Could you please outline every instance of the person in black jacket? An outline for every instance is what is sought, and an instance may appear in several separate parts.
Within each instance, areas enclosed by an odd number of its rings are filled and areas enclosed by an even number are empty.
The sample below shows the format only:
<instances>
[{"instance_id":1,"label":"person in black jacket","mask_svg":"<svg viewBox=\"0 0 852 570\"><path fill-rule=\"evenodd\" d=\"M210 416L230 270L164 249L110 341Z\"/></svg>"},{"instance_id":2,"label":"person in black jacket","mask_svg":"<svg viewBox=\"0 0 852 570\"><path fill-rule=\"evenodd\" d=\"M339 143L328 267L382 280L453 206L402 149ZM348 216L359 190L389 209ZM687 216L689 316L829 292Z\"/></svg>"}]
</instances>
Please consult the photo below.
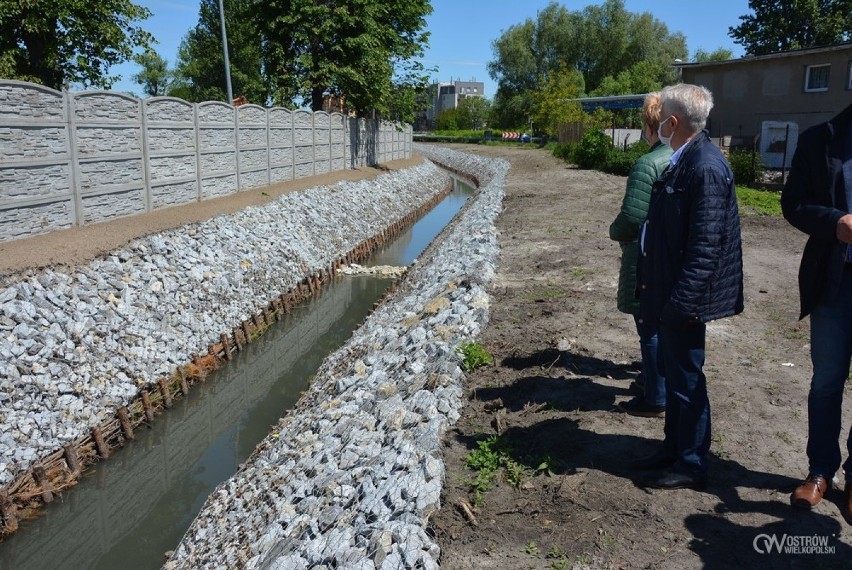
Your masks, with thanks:
<instances>
[{"instance_id":1,"label":"person in black jacket","mask_svg":"<svg viewBox=\"0 0 852 570\"><path fill-rule=\"evenodd\" d=\"M841 461L839 441L841 426L841 408L844 386L849 375L852 352L852 252L849 245L852 241L852 154L852 104L832 120L807 130L799 137L790 172L781 200L784 216L792 225L810 236L804 249L799 272L801 318L811 314L811 355L813 371L808 399L808 445L809 473L806 480L791 494L791 504L807 509L817 504L829 488ZM852 429L846 442L849 456L843 466L846 477L844 514L852 518Z\"/></svg>"},{"instance_id":2,"label":"person in black jacket","mask_svg":"<svg viewBox=\"0 0 852 570\"><path fill-rule=\"evenodd\" d=\"M659 321L659 349L666 379L666 405L663 444L655 454L632 463L635 469L664 470L647 481L648 486L665 489L704 488L707 480L707 457L711 440L710 408L704 372L706 322L740 313L743 309L743 279L740 223L733 174L721 151L711 142L704 128L713 102L711 93L703 86L679 84L662 89L662 118L659 129L660 139L674 148L669 167L654 184L648 215L640 235L640 250L637 278L641 317Z\"/></svg>"}]
</instances>

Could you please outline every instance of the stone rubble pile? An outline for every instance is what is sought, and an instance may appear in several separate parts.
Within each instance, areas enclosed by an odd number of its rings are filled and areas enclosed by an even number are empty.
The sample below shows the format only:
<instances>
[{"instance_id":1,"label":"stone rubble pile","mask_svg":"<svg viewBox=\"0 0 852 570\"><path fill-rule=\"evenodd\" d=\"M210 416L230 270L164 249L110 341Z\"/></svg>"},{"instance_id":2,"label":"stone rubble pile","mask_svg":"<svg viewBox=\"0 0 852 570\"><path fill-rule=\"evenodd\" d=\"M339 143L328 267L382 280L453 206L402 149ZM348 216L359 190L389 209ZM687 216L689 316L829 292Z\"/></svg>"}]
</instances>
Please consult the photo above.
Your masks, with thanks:
<instances>
[{"instance_id":1,"label":"stone rubble pile","mask_svg":"<svg viewBox=\"0 0 852 570\"><path fill-rule=\"evenodd\" d=\"M338 272L344 275L376 275L386 277L401 277L407 272L408 268L406 267L390 266L388 265L364 266L355 263L342 267Z\"/></svg>"},{"instance_id":2,"label":"stone rubble pile","mask_svg":"<svg viewBox=\"0 0 852 570\"><path fill-rule=\"evenodd\" d=\"M382 175L373 181L348 181L284 195L270 203L135 240L119 251L69 271L52 268L7 278L0 288L0 489L25 472L33 463L83 435L132 400L139 392L218 341L219 335L238 325L307 275L329 267L334 260L445 189L450 181L448 174L427 161L422 165Z\"/></svg>"},{"instance_id":3,"label":"stone rubble pile","mask_svg":"<svg viewBox=\"0 0 852 570\"><path fill-rule=\"evenodd\" d=\"M460 154L446 149L419 147L416 152L477 177L481 188L408 273L398 290L366 320L346 345L326 358L308 391L259 446L240 471L214 491L164 568L346 569L437 568L441 549L425 531L428 518L438 508L445 470L441 453L441 436L458 419L463 400L463 378L457 347L476 337L488 321L489 297L485 288L494 275L498 249L494 222L500 211L508 163Z\"/></svg>"}]
</instances>

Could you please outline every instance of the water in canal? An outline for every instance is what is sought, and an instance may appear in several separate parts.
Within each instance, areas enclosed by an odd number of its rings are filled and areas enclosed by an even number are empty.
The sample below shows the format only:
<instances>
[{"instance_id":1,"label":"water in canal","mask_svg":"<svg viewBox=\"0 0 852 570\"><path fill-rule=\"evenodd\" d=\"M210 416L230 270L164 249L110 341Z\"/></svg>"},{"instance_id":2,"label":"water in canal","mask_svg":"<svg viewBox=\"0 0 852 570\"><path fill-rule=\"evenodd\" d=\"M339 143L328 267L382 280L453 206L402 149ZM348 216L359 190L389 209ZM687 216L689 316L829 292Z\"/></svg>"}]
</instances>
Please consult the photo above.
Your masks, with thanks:
<instances>
[{"instance_id":1,"label":"water in canal","mask_svg":"<svg viewBox=\"0 0 852 570\"><path fill-rule=\"evenodd\" d=\"M89 569L155 569L163 565L165 552L174 548L214 487L232 475L283 414L295 403L326 355L343 345L391 283L389 278L358 276L337 279L308 302L299 307L241 352L236 353L232 362L210 376L205 384L198 384L170 410L155 419L150 430L136 430L137 440L88 470L78 485L44 508L38 518L21 524L19 531L0 545L0 570ZM409 265L454 216L474 190L466 183L454 178L453 192L407 231L372 258L367 265Z\"/></svg>"}]
</instances>

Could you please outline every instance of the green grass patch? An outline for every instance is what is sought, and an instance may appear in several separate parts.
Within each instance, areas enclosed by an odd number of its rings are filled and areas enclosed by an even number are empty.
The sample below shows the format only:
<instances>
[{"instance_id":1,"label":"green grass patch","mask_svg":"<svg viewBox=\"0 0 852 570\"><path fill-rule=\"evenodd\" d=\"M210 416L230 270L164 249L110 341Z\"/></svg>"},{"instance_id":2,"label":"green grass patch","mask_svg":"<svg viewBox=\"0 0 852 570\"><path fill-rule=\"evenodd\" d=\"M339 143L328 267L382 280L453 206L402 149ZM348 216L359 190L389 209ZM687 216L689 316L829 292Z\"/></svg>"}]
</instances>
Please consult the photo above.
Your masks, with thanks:
<instances>
[{"instance_id":1,"label":"green grass patch","mask_svg":"<svg viewBox=\"0 0 852 570\"><path fill-rule=\"evenodd\" d=\"M780 200L781 196L779 192L755 189L745 186L737 186L736 189L739 207L743 214L747 215L782 216Z\"/></svg>"},{"instance_id":2,"label":"green grass patch","mask_svg":"<svg viewBox=\"0 0 852 570\"><path fill-rule=\"evenodd\" d=\"M545 288L547 289L536 290L523 296L523 299L530 301L536 301L560 298L568 294L565 290L554 288Z\"/></svg>"}]
</instances>

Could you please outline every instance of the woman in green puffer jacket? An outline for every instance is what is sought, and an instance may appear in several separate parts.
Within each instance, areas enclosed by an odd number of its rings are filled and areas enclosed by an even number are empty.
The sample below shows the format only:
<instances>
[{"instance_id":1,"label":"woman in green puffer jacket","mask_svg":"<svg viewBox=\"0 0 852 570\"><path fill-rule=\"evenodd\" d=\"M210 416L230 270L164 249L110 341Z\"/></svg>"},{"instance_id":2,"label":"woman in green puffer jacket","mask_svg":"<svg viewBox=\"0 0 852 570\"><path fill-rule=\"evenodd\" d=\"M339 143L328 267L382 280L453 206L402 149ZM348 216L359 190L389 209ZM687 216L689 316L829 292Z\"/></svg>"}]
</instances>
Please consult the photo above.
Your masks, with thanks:
<instances>
[{"instance_id":1,"label":"woman in green puffer jacket","mask_svg":"<svg viewBox=\"0 0 852 570\"><path fill-rule=\"evenodd\" d=\"M659 141L658 130L662 112L660 94L656 92L646 95L642 112L642 135L650 145L650 151L641 157L634 163L628 176L626 191L620 212L609 228L610 239L620 242L622 253L619 277L617 306L620 311L633 315L639 337L642 357L642 376L644 380L644 395L618 404L618 409L631 415L650 417L660 417L664 415L666 397L664 376L659 371L657 357L657 323L645 323L638 317L639 303L635 295L639 232L647 214L653 182L659 177L668 165L673 150Z\"/></svg>"}]
</instances>

